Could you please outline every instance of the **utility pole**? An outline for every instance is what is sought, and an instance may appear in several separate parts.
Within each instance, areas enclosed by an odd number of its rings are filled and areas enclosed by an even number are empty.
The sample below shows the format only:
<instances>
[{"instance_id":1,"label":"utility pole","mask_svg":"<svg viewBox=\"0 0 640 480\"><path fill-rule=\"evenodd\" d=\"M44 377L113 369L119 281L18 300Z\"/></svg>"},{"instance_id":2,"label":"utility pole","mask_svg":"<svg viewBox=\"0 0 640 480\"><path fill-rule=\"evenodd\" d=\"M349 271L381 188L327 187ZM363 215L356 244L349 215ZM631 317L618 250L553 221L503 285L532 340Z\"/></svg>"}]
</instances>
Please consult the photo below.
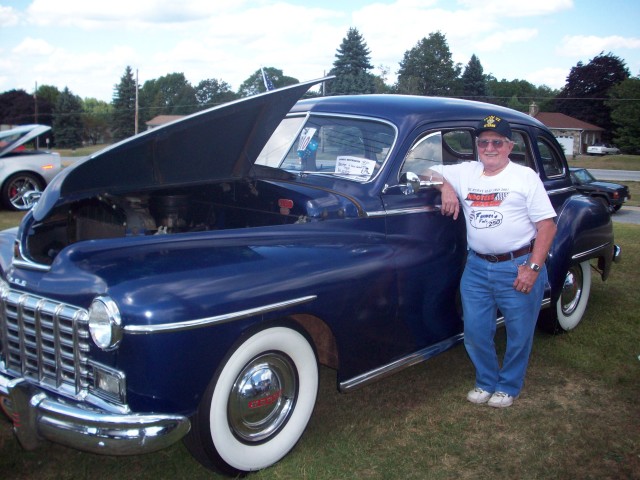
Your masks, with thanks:
<instances>
[{"instance_id":1,"label":"utility pole","mask_svg":"<svg viewBox=\"0 0 640 480\"><path fill-rule=\"evenodd\" d=\"M35 83L35 88L33 98L34 96L34 123L37 124L38 122L38 112L37 91L38 87L37 84L37 80ZM36 150L38 150L39 146L39 139L37 136L35 140L36 142Z\"/></svg>"}]
</instances>

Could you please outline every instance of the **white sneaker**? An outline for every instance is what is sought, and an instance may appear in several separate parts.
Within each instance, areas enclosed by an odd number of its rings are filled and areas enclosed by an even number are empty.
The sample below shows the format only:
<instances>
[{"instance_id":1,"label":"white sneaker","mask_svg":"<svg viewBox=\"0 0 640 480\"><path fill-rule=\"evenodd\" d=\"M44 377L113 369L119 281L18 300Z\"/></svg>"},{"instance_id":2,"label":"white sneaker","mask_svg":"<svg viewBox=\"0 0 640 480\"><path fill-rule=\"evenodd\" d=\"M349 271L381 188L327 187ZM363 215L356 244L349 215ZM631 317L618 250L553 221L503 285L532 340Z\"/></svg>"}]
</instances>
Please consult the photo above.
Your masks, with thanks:
<instances>
[{"instance_id":1,"label":"white sneaker","mask_svg":"<svg viewBox=\"0 0 640 480\"><path fill-rule=\"evenodd\" d=\"M487 402L491 397L492 393L486 391L478 387L477 387L467 393L467 400L472 403L478 404L482 404Z\"/></svg>"},{"instance_id":2,"label":"white sneaker","mask_svg":"<svg viewBox=\"0 0 640 480\"><path fill-rule=\"evenodd\" d=\"M498 408L502 408L509 407L514 403L514 397L503 392L495 392L488 401L488 405L492 407Z\"/></svg>"}]
</instances>

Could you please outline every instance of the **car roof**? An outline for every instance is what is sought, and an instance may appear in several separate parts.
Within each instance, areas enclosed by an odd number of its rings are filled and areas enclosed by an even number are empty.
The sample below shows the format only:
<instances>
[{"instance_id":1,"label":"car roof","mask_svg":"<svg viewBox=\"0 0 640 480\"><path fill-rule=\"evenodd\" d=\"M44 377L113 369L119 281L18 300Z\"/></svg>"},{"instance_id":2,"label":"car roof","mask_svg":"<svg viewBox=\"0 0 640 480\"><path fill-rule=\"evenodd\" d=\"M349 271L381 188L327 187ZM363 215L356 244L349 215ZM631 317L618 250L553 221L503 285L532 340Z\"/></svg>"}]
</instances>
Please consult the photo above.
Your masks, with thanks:
<instances>
[{"instance_id":1,"label":"car roof","mask_svg":"<svg viewBox=\"0 0 640 480\"><path fill-rule=\"evenodd\" d=\"M344 96L321 97L301 100L292 108L291 113L336 113L374 117L390 121L400 126L407 123L414 125L418 123L441 120L454 121L470 121L475 122L491 114L497 114L513 124L528 125L546 129L540 121L524 113L507 108L487 103L469 100L443 97L432 97L405 95L350 95Z\"/></svg>"}]
</instances>

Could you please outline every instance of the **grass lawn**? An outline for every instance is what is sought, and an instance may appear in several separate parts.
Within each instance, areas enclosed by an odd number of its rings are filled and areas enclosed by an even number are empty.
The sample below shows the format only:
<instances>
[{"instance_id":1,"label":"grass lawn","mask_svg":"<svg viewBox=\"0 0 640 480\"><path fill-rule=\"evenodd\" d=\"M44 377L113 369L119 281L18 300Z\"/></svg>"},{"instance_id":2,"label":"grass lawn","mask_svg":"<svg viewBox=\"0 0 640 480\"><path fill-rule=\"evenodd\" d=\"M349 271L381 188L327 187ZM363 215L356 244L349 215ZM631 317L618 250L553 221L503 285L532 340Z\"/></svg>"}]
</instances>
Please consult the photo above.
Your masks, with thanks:
<instances>
[{"instance_id":1,"label":"grass lawn","mask_svg":"<svg viewBox=\"0 0 640 480\"><path fill-rule=\"evenodd\" d=\"M569 166L574 167L579 167L599 169L620 170L627 170L636 171L640 170L640 156L636 155L622 155L594 156L580 155L575 157L569 157L568 160Z\"/></svg>"},{"instance_id":2,"label":"grass lawn","mask_svg":"<svg viewBox=\"0 0 640 480\"><path fill-rule=\"evenodd\" d=\"M485 478L528 479L640 479L640 298L636 292L640 279L640 226L614 224L616 240L623 248L623 261L615 265L608 281L603 283L594 272L591 300L584 319L577 329L567 334L555 336L537 333L525 388L513 407L502 410L471 404L465 400L466 391L473 385L473 369L461 345L431 360L349 394L337 394L335 372L323 367L316 409L305 434L294 450L277 465L248 477L256 479L468 479ZM223 478L202 468L179 443L158 453L129 457L99 456L49 444L28 453L14 439L8 419L0 414L0 479L92 479L210 479ZM505 341L503 329L498 334L497 345L503 350Z\"/></svg>"}]
</instances>

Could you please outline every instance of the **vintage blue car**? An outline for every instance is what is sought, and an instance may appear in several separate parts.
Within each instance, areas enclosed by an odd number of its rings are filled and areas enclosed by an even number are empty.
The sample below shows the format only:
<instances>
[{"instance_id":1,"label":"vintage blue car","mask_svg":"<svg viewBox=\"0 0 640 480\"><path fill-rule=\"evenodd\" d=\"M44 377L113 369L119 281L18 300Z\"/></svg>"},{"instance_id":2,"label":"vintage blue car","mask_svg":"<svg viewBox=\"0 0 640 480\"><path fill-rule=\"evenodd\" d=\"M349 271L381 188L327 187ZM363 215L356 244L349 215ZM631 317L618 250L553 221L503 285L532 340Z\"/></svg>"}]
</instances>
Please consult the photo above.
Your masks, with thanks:
<instances>
[{"instance_id":1,"label":"vintage blue car","mask_svg":"<svg viewBox=\"0 0 640 480\"><path fill-rule=\"evenodd\" d=\"M602 203L575 192L562 149L547 128L530 116L488 104L454 99L388 95L324 97L298 101L316 81L284 88L208 110L128 139L69 168L56 177L19 227L0 233L0 396L22 446L32 449L43 439L91 452L118 455L155 451L183 439L195 458L208 467L232 474L265 468L283 458L302 436L315 405L319 363L337 370L338 390L347 392L429 358L461 343L463 327L457 295L466 254L465 221L441 215L437 185L419 178L431 165L475 160L474 127L480 118L497 111L512 124L516 144L511 159L538 171L557 210L558 233L548 260L549 281L539 325L551 331L572 329L580 322L588 302L592 267L605 280L620 250L614 244L610 215Z\"/></svg>"}]
</instances>

